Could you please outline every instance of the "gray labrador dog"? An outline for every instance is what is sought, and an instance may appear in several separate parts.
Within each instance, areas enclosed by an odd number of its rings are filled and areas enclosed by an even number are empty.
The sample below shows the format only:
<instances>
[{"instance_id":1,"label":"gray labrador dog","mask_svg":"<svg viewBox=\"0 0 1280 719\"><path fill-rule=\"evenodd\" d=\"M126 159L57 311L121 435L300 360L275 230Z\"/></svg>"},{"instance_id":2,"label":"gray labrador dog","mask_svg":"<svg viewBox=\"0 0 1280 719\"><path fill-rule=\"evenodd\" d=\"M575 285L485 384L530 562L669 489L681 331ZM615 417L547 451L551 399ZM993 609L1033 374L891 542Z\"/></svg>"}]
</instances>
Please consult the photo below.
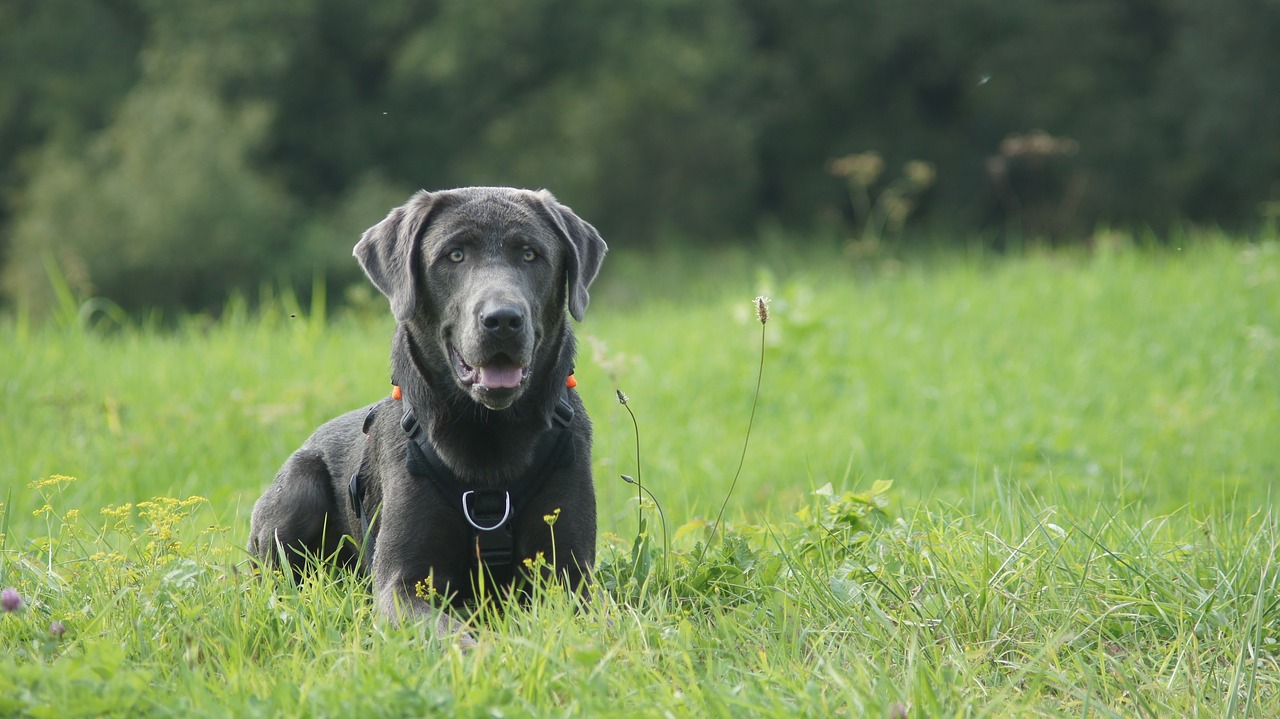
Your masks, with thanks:
<instances>
[{"instance_id":1,"label":"gray labrador dog","mask_svg":"<svg viewBox=\"0 0 1280 719\"><path fill-rule=\"evenodd\" d=\"M371 281L389 300L397 325L391 343L392 397L326 422L289 458L253 509L249 550L261 562L300 573L311 556L371 571L380 612L394 622L424 616L438 617L440 631L461 633L462 625L427 600L445 598L456 607L475 602L478 586L527 588L535 572L555 575L585 596L596 545L596 506L590 468L591 425L578 395L571 389L575 344L566 313L581 322L589 301L588 290L608 249L597 231L548 193L504 188L468 188L437 192L420 192L363 235L353 252Z\"/></svg>"}]
</instances>

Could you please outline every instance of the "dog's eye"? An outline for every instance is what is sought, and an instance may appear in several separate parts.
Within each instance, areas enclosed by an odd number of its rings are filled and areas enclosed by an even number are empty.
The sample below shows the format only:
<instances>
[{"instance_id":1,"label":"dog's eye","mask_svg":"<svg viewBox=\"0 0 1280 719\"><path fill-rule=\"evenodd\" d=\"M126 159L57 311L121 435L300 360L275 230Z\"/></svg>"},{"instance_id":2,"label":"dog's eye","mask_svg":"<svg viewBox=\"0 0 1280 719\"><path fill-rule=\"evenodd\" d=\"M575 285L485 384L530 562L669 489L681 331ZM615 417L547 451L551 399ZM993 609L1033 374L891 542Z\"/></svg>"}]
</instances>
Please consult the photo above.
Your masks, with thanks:
<instances>
[{"instance_id":1,"label":"dog's eye","mask_svg":"<svg viewBox=\"0 0 1280 719\"><path fill-rule=\"evenodd\" d=\"M448 253L448 258L451 262L456 263L462 262L465 256L464 253L461 249L454 249Z\"/></svg>"},{"instance_id":2,"label":"dog's eye","mask_svg":"<svg viewBox=\"0 0 1280 719\"><path fill-rule=\"evenodd\" d=\"M529 247L525 247L523 250L523 261L528 262L533 262L538 256L535 250Z\"/></svg>"}]
</instances>

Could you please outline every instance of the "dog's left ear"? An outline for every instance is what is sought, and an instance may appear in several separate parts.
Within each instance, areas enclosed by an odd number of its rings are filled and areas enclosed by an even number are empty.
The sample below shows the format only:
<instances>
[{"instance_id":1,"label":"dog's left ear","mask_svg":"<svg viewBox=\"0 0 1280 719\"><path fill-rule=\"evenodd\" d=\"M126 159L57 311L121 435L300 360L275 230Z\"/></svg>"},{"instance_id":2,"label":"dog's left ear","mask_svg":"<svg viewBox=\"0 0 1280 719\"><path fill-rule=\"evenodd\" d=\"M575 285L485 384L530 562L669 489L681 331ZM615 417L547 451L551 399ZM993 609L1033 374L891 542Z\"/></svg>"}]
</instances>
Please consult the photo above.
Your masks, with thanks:
<instances>
[{"instance_id":1,"label":"dog's left ear","mask_svg":"<svg viewBox=\"0 0 1280 719\"><path fill-rule=\"evenodd\" d=\"M535 194L542 202L550 222L565 243L566 249L566 266L569 312L576 321L582 322L589 302L588 288L596 277L608 248L598 231L591 225L580 218L568 207L558 202L550 192L542 190Z\"/></svg>"},{"instance_id":2,"label":"dog's left ear","mask_svg":"<svg viewBox=\"0 0 1280 719\"><path fill-rule=\"evenodd\" d=\"M406 321L412 314L417 300L413 272L416 250L416 239L436 204L436 196L426 191L419 191L405 204L392 210L384 220L367 230L355 246L353 253L371 281L390 301L392 311L397 321Z\"/></svg>"}]
</instances>

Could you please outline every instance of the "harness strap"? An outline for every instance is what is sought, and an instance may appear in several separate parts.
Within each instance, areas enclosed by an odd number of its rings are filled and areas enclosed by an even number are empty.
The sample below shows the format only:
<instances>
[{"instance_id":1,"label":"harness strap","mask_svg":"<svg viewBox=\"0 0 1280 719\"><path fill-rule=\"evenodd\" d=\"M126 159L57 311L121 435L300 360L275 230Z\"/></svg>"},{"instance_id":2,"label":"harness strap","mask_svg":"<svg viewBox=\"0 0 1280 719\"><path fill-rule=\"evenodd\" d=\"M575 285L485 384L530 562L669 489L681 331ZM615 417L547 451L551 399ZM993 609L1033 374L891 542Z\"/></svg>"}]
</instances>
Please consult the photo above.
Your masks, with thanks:
<instances>
[{"instance_id":1,"label":"harness strap","mask_svg":"<svg viewBox=\"0 0 1280 719\"><path fill-rule=\"evenodd\" d=\"M359 480L364 467L364 456L362 455L359 467L352 475L349 482L348 491L349 501L360 522L363 553L370 563L376 549L375 539L370 530L373 518L364 511L364 496L366 487ZM363 422L362 431L366 438L366 444L370 441L369 430L376 416L378 404L369 409Z\"/></svg>"},{"instance_id":2,"label":"harness strap","mask_svg":"<svg viewBox=\"0 0 1280 719\"><path fill-rule=\"evenodd\" d=\"M572 437L568 431L575 414L566 388L556 405L551 428L540 436L529 469L504 488L464 482L446 465L427 438L426 433L411 411L406 411L402 421L402 427L411 440L406 456L406 467L410 474L427 479L465 519L470 528L477 562L490 567L502 567L515 563L513 520L532 497L536 495L551 473L557 468L572 463L574 456Z\"/></svg>"},{"instance_id":3,"label":"harness strap","mask_svg":"<svg viewBox=\"0 0 1280 719\"><path fill-rule=\"evenodd\" d=\"M568 431L576 413L569 403L568 384L556 404L552 417L552 427L539 436L531 465L523 474L505 488L467 483L459 478L446 465L428 439L425 430L410 411L406 411L400 425L410 439L406 454L406 469L411 475L427 479L463 517L470 527L476 562L489 567L505 567L515 563L513 523L516 515L539 490L554 470L572 463L575 457L572 434ZM364 509L364 487L358 469L349 480L349 499L361 525L367 557L372 558L375 549L370 527L373 519ZM365 418L364 431L366 436L376 412L376 405Z\"/></svg>"}]
</instances>

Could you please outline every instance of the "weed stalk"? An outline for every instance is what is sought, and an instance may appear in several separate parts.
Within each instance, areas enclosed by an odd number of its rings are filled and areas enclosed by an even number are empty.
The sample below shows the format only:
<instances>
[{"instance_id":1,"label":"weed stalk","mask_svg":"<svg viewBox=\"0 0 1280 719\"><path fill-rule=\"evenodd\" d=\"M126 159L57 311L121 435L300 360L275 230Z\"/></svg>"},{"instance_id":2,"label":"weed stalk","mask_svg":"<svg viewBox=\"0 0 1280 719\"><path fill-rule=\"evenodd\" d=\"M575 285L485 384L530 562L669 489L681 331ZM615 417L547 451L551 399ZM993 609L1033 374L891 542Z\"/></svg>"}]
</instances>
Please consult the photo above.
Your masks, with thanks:
<instances>
[{"instance_id":1,"label":"weed stalk","mask_svg":"<svg viewBox=\"0 0 1280 719\"><path fill-rule=\"evenodd\" d=\"M641 445L637 418L630 406L628 397L618 388L616 391L619 402L627 411L632 421L636 446L636 474L634 478L625 474L620 476L624 481L637 486L637 530L639 534L644 531L643 510L643 496L647 494L654 503L659 515L663 536L663 575L667 576L667 561L669 553L668 531L664 513L659 502L654 494L643 485L641 471Z\"/></svg>"},{"instance_id":2,"label":"weed stalk","mask_svg":"<svg viewBox=\"0 0 1280 719\"><path fill-rule=\"evenodd\" d=\"M721 505L707 541L703 546L695 566L700 565L708 549L713 542L719 529L726 509L743 469L753 427L762 383L766 352L766 327L769 316L768 304L770 298L760 295L754 301L758 321L761 325L760 342L760 355L756 383L744 441L738 464L729 489Z\"/></svg>"}]
</instances>

